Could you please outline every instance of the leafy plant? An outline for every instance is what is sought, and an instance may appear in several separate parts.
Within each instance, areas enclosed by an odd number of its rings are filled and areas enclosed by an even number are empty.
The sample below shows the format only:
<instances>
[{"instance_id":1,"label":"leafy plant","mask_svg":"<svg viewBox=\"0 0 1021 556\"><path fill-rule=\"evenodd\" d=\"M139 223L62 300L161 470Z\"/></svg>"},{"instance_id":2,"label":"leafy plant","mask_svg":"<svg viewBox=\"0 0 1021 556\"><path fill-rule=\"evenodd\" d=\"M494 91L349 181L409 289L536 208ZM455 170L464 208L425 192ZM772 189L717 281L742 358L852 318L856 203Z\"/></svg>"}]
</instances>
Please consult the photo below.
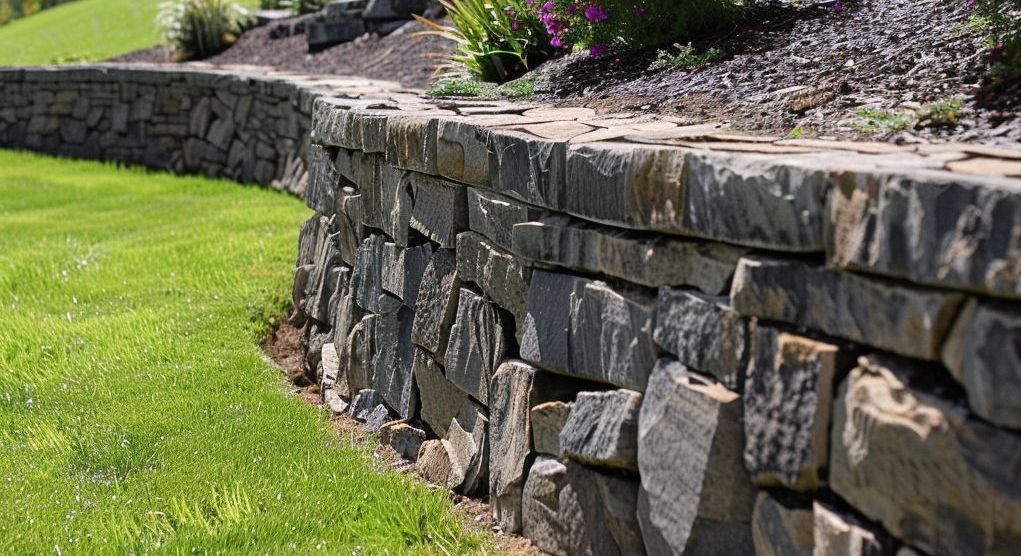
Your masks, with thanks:
<instances>
[{"instance_id":1,"label":"leafy plant","mask_svg":"<svg viewBox=\"0 0 1021 556\"><path fill-rule=\"evenodd\" d=\"M882 133L894 131L898 131L908 128L909 122L905 117L898 113L875 109L860 109L853 112L854 117L850 122L850 127L858 131L866 133Z\"/></svg>"},{"instance_id":2,"label":"leafy plant","mask_svg":"<svg viewBox=\"0 0 1021 556\"><path fill-rule=\"evenodd\" d=\"M1021 79L1021 0L969 0L968 3L976 6L977 14L968 21L981 22L981 31L988 32L991 45L991 66L989 74L993 79L1004 80L1012 80Z\"/></svg>"},{"instance_id":3,"label":"leafy plant","mask_svg":"<svg viewBox=\"0 0 1021 556\"><path fill-rule=\"evenodd\" d=\"M534 10L547 31L551 45L559 49L587 49L592 56L598 57L610 51L623 51L647 48L689 38L733 24L737 19L744 5L744 0L527 0L528 5Z\"/></svg>"},{"instance_id":4,"label":"leafy plant","mask_svg":"<svg viewBox=\"0 0 1021 556\"><path fill-rule=\"evenodd\" d=\"M441 0L451 22L447 27L419 16L414 16L430 28L423 33L438 35L454 41L457 45L447 67L463 67L484 81L502 83L524 74L531 67L549 58L553 51L546 43L542 26L522 0Z\"/></svg>"},{"instance_id":5,"label":"leafy plant","mask_svg":"<svg viewBox=\"0 0 1021 556\"><path fill-rule=\"evenodd\" d=\"M927 126L936 127L953 125L958 122L963 106L961 100L955 99L936 101L928 105L918 114L918 120L915 127Z\"/></svg>"},{"instance_id":6,"label":"leafy plant","mask_svg":"<svg viewBox=\"0 0 1021 556\"><path fill-rule=\"evenodd\" d=\"M249 12L231 0L171 0L160 5L157 21L164 43L172 47L180 59L202 58L218 53L233 44L251 18Z\"/></svg>"},{"instance_id":7,"label":"leafy plant","mask_svg":"<svg viewBox=\"0 0 1021 556\"><path fill-rule=\"evenodd\" d=\"M649 69L655 71L670 68L689 68L704 65L722 57L722 51L716 48L711 48L704 52L697 53L690 42L686 45L678 44L673 45L676 51L672 52L668 50L659 50L657 54L657 58L651 63Z\"/></svg>"}]
</instances>

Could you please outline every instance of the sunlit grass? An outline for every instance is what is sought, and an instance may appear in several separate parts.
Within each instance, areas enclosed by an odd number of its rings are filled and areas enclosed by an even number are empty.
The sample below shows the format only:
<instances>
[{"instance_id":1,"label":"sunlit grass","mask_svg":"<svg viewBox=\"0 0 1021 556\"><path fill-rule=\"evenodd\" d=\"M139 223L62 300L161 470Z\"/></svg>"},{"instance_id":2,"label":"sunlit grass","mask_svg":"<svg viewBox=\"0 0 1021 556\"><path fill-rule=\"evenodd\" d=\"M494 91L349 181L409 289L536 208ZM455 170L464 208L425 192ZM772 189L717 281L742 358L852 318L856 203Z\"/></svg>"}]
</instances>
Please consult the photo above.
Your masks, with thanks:
<instances>
[{"instance_id":1,"label":"sunlit grass","mask_svg":"<svg viewBox=\"0 0 1021 556\"><path fill-rule=\"evenodd\" d=\"M262 359L257 342L269 319L284 310L293 265L296 229L309 213L300 202L280 194L221 181L182 177L0 151L0 553L147 553L159 548L172 552L303 553L319 548L329 553L453 553L481 552L483 540L465 529L441 492L431 492L403 475L378 471L365 446L338 438L319 411L286 394L278 372Z\"/></svg>"}]
</instances>

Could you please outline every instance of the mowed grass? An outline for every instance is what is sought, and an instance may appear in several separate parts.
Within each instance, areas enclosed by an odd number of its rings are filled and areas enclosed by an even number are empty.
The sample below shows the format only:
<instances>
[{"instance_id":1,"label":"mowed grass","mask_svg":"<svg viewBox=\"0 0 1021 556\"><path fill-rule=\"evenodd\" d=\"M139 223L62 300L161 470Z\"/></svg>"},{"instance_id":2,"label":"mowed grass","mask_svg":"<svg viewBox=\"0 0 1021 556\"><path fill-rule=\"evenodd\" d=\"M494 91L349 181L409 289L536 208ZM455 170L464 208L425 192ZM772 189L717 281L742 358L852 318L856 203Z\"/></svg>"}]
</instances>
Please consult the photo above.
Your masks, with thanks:
<instances>
[{"instance_id":1,"label":"mowed grass","mask_svg":"<svg viewBox=\"0 0 1021 556\"><path fill-rule=\"evenodd\" d=\"M263 359L257 344L270 319L286 308L299 223L311 213L299 201L273 192L224 182L0 151L0 552L65 554L126 553L265 553L298 552L389 554L476 553L487 550L485 537L467 528L445 497L373 461L366 442L339 438L322 412L287 394L279 372Z\"/></svg>"},{"instance_id":2,"label":"mowed grass","mask_svg":"<svg viewBox=\"0 0 1021 556\"><path fill-rule=\"evenodd\" d=\"M61 62L96 61L156 45L159 41L159 34L154 20L161 0L76 0L0 26L0 65L45 65ZM258 7L258 0L244 0L238 3L251 7Z\"/></svg>"}]
</instances>

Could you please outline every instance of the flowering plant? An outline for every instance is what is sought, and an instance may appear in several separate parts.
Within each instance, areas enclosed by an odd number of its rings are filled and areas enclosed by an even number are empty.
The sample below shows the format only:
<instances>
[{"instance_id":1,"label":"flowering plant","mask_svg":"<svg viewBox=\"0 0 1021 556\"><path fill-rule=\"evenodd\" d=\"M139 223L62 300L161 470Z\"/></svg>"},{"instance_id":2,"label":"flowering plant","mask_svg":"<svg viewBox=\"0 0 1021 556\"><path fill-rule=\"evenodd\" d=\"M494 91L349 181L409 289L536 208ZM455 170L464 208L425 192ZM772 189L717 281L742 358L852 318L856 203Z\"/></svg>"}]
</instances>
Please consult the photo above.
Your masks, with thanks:
<instances>
[{"instance_id":1,"label":"flowering plant","mask_svg":"<svg viewBox=\"0 0 1021 556\"><path fill-rule=\"evenodd\" d=\"M742 0L524 0L545 28L551 46L558 49L587 49L592 56L599 57L607 52L637 49L664 44L672 41L687 40L692 34L721 27L735 20L743 4Z\"/></svg>"}]
</instances>

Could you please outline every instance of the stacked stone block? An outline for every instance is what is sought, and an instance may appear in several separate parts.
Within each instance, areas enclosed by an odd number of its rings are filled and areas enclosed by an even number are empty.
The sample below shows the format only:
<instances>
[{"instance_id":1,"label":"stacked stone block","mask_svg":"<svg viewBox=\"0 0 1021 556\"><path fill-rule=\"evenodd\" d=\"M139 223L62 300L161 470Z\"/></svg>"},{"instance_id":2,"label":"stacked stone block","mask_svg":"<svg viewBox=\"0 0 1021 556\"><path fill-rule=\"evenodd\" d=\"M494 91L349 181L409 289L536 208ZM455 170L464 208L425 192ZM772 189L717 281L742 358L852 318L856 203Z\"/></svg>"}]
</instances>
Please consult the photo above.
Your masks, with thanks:
<instances>
[{"instance_id":1,"label":"stacked stone block","mask_svg":"<svg viewBox=\"0 0 1021 556\"><path fill-rule=\"evenodd\" d=\"M577 126L584 112L495 107L482 115L439 107L412 111L339 108L322 99L316 104L312 172L330 183L307 200L318 212L303 229L300 252L319 254L299 261L295 298L316 309L317 283L354 302L328 304L327 322L346 322L320 358L342 361L338 374L320 377L328 397L369 387L390 417L420 427L426 437L415 457L426 479L466 494L489 497L497 522L553 554L784 554L1005 553L1021 536L1021 433L1017 343L1021 342L1016 284L1021 191L1014 180L967 178L926 169L904 177L879 166L852 174L824 156L781 157L630 143L572 144L533 119ZM947 249L976 256L961 261Z\"/></svg>"}]
</instances>

